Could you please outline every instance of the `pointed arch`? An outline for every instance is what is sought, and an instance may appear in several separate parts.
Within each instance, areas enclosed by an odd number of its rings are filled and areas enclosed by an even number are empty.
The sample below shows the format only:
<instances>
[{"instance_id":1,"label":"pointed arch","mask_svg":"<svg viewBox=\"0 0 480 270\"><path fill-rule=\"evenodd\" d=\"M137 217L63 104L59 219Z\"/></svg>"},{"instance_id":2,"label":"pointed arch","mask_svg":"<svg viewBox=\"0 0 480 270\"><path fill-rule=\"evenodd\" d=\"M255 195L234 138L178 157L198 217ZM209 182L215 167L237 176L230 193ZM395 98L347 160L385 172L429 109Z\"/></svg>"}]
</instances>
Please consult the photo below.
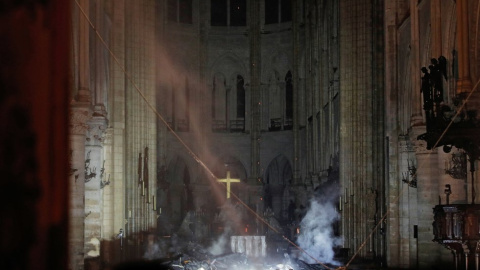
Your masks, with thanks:
<instances>
[{"instance_id":1,"label":"pointed arch","mask_svg":"<svg viewBox=\"0 0 480 270\"><path fill-rule=\"evenodd\" d=\"M188 212L195 209L193 204L194 200L192 190L190 172L186 162L182 157L176 157L170 161L167 171L167 180L169 187L167 198L166 214L170 219L174 228L178 227Z\"/></svg>"},{"instance_id":2,"label":"pointed arch","mask_svg":"<svg viewBox=\"0 0 480 270\"><path fill-rule=\"evenodd\" d=\"M227 99L226 80L225 75L219 72L214 74L212 82L212 92L211 101L212 109L211 107L212 113L212 131L226 131L227 111Z\"/></svg>"},{"instance_id":3,"label":"pointed arch","mask_svg":"<svg viewBox=\"0 0 480 270\"><path fill-rule=\"evenodd\" d=\"M268 82L268 94L267 96L268 102L265 103L268 105L269 125L269 130L272 131L281 130L281 125L283 117L283 109L282 111L284 101L284 97L281 93L281 88L280 77L277 71L273 70L270 75Z\"/></svg>"},{"instance_id":4,"label":"pointed arch","mask_svg":"<svg viewBox=\"0 0 480 270\"><path fill-rule=\"evenodd\" d=\"M264 199L266 208L271 208L278 220L283 221L287 220L288 216L288 203L290 198L284 197L290 194L286 191L292 182L293 176L291 164L287 158L283 155L277 155L269 164L265 173Z\"/></svg>"},{"instance_id":5,"label":"pointed arch","mask_svg":"<svg viewBox=\"0 0 480 270\"><path fill-rule=\"evenodd\" d=\"M244 131L245 129L245 124L246 96L244 77L239 74L238 73L236 80L236 101L235 99L236 104L235 105L236 115L235 119L230 119L230 130L233 131Z\"/></svg>"},{"instance_id":6,"label":"pointed arch","mask_svg":"<svg viewBox=\"0 0 480 270\"><path fill-rule=\"evenodd\" d=\"M218 57L212 64L212 77L214 78L212 82L212 91L215 95L212 94L212 104L217 104L212 107L212 116L213 120L212 131L244 131L245 127L245 111L248 110L246 100L248 83L245 80L246 69L241 59L233 53L227 53Z\"/></svg>"}]
</instances>

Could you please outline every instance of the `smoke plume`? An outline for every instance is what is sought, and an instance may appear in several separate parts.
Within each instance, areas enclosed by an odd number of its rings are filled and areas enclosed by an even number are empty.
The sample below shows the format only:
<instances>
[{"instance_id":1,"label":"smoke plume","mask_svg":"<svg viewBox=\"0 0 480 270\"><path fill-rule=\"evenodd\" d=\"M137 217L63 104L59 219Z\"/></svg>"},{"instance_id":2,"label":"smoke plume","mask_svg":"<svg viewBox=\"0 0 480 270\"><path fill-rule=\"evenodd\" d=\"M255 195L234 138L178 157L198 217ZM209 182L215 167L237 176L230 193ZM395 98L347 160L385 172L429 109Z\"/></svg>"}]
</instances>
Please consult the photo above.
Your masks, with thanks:
<instances>
[{"instance_id":1,"label":"smoke plume","mask_svg":"<svg viewBox=\"0 0 480 270\"><path fill-rule=\"evenodd\" d=\"M308 263L319 263L317 262L339 265L339 263L334 260L334 248L340 246L343 242L341 237L334 236L333 227L334 223L339 219L339 215L335 208L336 204L334 200L336 192L325 192L324 196L319 196L311 200L309 209L303 218L300 224L300 233L297 240L299 247L306 252L300 254L299 259L303 260Z\"/></svg>"},{"instance_id":2,"label":"smoke plume","mask_svg":"<svg viewBox=\"0 0 480 270\"><path fill-rule=\"evenodd\" d=\"M223 228L223 232L221 234L212 244L207 250L214 255L218 255L230 252L232 251L227 249L230 247L230 236L240 234L244 224L244 215L245 215L243 207L238 204L234 204L230 199L221 207L220 212L215 218L216 223L222 224Z\"/></svg>"}]
</instances>

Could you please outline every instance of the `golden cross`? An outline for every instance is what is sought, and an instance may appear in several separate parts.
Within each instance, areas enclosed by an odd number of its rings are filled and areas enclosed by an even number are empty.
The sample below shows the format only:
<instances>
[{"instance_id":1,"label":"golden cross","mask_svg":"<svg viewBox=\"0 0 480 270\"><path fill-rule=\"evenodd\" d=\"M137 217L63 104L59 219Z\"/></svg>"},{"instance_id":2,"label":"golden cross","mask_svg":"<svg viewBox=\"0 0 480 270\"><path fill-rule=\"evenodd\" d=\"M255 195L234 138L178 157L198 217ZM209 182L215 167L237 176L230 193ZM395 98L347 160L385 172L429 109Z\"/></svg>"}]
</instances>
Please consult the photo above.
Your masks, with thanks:
<instances>
[{"instance_id":1,"label":"golden cross","mask_svg":"<svg viewBox=\"0 0 480 270\"><path fill-rule=\"evenodd\" d=\"M227 171L227 175L225 179L217 179L218 182L222 182L226 183L227 189L227 199L230 198L230 191L231 187L230 184L234 182L240 182L240 179L234 179L230 178L230 171Z\"/></svg>"}]
</instances>

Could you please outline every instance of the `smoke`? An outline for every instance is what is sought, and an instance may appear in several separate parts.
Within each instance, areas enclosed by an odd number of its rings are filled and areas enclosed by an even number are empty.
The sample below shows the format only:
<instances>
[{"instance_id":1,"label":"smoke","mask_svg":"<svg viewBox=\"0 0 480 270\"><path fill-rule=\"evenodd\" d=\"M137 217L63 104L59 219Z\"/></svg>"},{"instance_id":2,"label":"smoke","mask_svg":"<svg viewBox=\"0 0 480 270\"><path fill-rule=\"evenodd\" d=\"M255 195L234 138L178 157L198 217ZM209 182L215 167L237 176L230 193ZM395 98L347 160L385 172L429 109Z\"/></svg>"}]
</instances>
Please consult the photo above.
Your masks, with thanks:
<instances>
[{"instance_id":1,"label":"smoke","mask_svg":"<svg viewBox=\"0 0 480 270\"><path fill-rule=\"evenodd\" d=\"M218 255L227 253L227 249L230 243L230 236L234 235L238 235L242 233L244 223L244 219L245 211L241 205L233 203L229 198L221 208L219 214L215 218L215 223L221 224L223 226L223 230L221 234L217 239L213 241L211 246L207 249L210 253L214 255Z\"/></svg>"},{"instance_id":2,"label":"smoke","mask_svg":"<svg viewBox=\"0 0 480 270\"><path fill-rule=\"evenodd\" d=\"M344 240L340 237L334 236L333 227L334 223L339 219L339 215L335 208L336 204L334 200L336 192L330 192L326 191L324 196L320 196L311 200L309 209L300 223L300 233L297 240L299 247L306 251L300 254L299 259L303 260L308 263L319 263L317 262L339 265L339 263L334 260L334 248L340 246ZM332 191L330 188L326 190Z\"/></svg>"},{"instance_id":3,"label":"smoke","mask_svg":"<svg viewBox=\"0 0 480 270\"><path fill-rule=\"evenodd\" d=\"M225 250L226 249L228 236L226 234L222 234L219 238L214 241L211 246L207 249L210 254L217 256L215 255L220 255L226 253Z\"/></svg>"},{"instance_id":4,"label":"smoke","mask_svg":"<svg viewBox=\"0 0 480 270\"><path fill-rule=\"evenodd\" d=\"M168 257L169 250L168 245L169 245L165 240L161 239L155 239L155 235L151 234L147 237L145 252L143 256L144 259L151 260L157 259L164 258Z\"/></svg>"}]
</instances>

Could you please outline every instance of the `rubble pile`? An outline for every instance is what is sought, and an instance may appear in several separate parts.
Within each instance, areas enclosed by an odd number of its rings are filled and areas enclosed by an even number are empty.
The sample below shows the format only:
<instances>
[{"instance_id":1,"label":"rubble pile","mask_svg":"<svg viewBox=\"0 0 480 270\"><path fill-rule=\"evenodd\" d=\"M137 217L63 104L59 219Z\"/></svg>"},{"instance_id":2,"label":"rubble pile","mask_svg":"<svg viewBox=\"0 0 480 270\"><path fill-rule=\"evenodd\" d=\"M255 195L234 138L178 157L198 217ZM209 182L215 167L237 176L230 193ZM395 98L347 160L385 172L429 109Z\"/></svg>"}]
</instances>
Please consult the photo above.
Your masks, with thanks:
<instances>
[{"instance_id":1,"label":"rubble pile","mask_svg":"<svg viewBox=\"0 0 480 270\"><path fill-rule=\"evenodd\" d=\"M210 254L203 248L199 245L195 243L189 243L186 247L182 249L183 252L171 258L165 258L161 260L163 266L168 266L168 269L179 270L179 269L192 270L269 270L308 270L335 269L333 268L326 268L320 265L307 264L306 262L299 260L291 259L287 253L284 254L283 258L276 256L269 258L248 258L245 254L237 253L231 253L214 256Z\"/></svg>"},{"instance_id":2,"label":"rubble pile","mask_svg":"<svg viewBox=\"0 0 480 270\"><path fill-rule=\"evenodd\" d=\"M289 249L281 248L269 249L271 252L265 257L255 257L249 256L245 253L238 253L228 252L218 255L214 255L209 252L208 244L205 245L194 241L187 240L174 236L167 242L158 242L145 253L144 259L157 265L161 269L170 269L177 270L181 269L190 270L258 270L306 270L335 269L335 266L323 266L320 264L309 264L303 261L290 256Z\"/></svg>"}]
</instances>

